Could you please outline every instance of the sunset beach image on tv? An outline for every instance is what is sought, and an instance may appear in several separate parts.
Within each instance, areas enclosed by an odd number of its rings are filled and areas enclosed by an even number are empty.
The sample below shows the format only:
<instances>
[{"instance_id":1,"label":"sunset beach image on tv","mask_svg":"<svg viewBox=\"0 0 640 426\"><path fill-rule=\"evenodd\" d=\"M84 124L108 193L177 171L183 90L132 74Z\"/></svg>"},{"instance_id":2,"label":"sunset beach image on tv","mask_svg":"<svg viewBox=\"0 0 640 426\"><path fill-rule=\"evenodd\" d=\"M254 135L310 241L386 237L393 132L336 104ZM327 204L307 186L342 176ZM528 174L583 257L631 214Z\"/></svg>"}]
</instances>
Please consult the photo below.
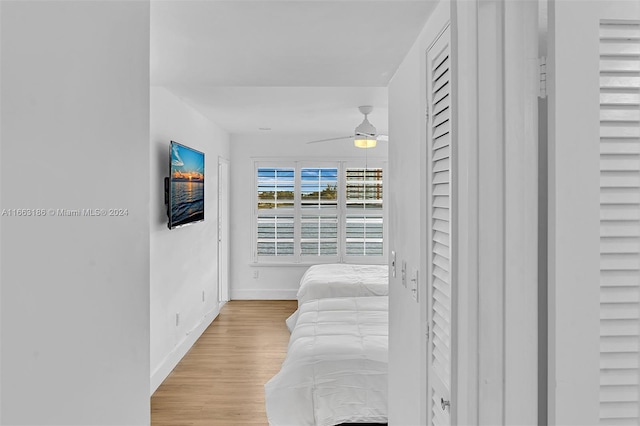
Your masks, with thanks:
<instances>
[{"instance_id":1,"label":"sunset beach image on tv","mask_svg":"<svg viewBox=\"0 0 640 426\"><path fill-rule=\"evenodd\" d=\"M204 153L172 141L171 145L170 174L170 186L169 227L172 228L204 220Z\"/></svg>"}]
</instances>

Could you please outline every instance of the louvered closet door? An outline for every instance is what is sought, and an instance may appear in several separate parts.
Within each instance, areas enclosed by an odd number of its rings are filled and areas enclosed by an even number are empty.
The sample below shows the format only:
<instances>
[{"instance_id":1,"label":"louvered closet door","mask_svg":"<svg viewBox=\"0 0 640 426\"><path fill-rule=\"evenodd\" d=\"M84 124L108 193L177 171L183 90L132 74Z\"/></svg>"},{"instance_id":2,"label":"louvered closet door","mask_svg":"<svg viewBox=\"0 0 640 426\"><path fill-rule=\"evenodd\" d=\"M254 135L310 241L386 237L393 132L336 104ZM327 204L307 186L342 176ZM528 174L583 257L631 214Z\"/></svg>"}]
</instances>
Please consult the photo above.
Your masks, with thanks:
<instances>
[{"instance_id":1,"label":"louvered closet door","mask_svg":"<svg viewBox=\"0 0 640 426\"><path fill-rule=\"evenodd\" d=\"M638 425L640 421L639 399L640 337L640 56L640 23L617 21L602 21L600 28L600 219L600 425Z\"/></svg>"},{"instance_id":2,"label":"louvered closet door","mask_svg":"<svg viewBox=\"0 0 640 426\"><path fill-rule=\"evenodd\" d=\"M429 234L429 290L428 301L430 334L428 348L429 425L450 425L451 363L451 287L452 283L451 274L451 189L452 165L451 156L451 85L449 32L447 28L427 53L428 83L428 107L429 111L428 130L429 196L430 225Z\"/></svg>"}]
</instances>

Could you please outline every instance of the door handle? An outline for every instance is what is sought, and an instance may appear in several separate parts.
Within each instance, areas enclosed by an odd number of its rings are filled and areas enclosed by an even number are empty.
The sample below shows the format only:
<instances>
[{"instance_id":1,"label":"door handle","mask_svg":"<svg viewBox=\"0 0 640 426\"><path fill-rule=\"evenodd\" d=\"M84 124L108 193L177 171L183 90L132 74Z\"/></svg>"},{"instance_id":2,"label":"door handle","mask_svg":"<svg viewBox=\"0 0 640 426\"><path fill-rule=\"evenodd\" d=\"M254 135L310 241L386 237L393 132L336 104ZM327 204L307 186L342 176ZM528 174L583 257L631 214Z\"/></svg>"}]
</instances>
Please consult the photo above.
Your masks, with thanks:
<instances>
[{"instance_id":1,"label":"door handle","mask_svg":"<svg viewBox=\"0 0 640 426\"><path fill-rule=\"evenodd\" d=\"M441 399L441 406L443 411L447 408L445 407L450 407L450 401L448 400L445 401L442 397Z\"/></svg>"}]
</instances>

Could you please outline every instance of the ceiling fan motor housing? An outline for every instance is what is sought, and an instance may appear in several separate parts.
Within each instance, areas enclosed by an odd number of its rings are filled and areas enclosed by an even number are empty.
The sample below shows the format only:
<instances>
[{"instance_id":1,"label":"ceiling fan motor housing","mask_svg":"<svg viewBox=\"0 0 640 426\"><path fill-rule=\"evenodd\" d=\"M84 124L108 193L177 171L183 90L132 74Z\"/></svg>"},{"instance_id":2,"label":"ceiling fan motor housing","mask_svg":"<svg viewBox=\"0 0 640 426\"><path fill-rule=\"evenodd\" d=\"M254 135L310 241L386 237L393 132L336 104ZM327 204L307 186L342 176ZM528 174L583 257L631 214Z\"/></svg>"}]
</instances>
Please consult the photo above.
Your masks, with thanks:
<instances>
[{"instance_id":1,"label":"ceiling fan motor housing","mask_svg":"<svg viewBox=\"0 0 640 426\"><path fill-rule=\"evenodd\" d=\"M376 128L370 123L366 117L365 117L363 121L360 125L356 127L355 132L356 135L361 135L374 136L376 133Z\"/></svg>"},{"instance_id":2,"label":"ceiling fan motor housing","mask_svg":"<svg viewBox=\"0 0 640 426\"><path fill-rule=\"evenodd\" d=\"M376 134L376 129L368 120L367 115L372 112L373 108L372 106L360 106L359 111L365 116L363 121L360 125L356 127L355 132L356 135L360 135L373 136Z\"/></svg>"}]
</instances>

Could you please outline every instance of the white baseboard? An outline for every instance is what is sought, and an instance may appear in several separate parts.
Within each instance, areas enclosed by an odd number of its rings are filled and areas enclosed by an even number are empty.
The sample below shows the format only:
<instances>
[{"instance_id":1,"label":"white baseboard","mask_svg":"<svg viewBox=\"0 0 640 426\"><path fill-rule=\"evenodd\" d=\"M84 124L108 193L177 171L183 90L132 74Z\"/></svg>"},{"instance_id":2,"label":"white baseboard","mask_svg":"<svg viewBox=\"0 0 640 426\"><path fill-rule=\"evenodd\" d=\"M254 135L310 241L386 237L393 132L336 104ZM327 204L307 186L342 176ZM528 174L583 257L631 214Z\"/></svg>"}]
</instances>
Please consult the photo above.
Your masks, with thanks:
<instances>
[{"instance_id":1,"label":"white baseboard","mask_svg":"<svg viewBox=\"0 0 640 426\"><path fill-rule=\"evenodd\" d=\"M296 300L297 296L297 290L279 289L262 289L240 290L235 290L231 289L231 299L234 300Z\"/></svg>"},{"instance_id":2,"label":"white baseboard","mask_svg":"<svg viewBox=\"0 0 640 426\"><path fill-rule=\"evenodd\" d=\"M182 359L189 350L218 315L220 311L221 305L204 315L200 323L185 335L184 339L165 358L159 367L151 374L150 383L150 395L152 395Z\"/></svg>"}]
</instances>

